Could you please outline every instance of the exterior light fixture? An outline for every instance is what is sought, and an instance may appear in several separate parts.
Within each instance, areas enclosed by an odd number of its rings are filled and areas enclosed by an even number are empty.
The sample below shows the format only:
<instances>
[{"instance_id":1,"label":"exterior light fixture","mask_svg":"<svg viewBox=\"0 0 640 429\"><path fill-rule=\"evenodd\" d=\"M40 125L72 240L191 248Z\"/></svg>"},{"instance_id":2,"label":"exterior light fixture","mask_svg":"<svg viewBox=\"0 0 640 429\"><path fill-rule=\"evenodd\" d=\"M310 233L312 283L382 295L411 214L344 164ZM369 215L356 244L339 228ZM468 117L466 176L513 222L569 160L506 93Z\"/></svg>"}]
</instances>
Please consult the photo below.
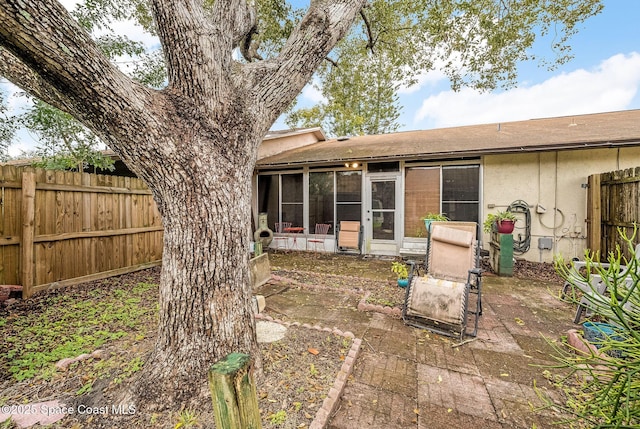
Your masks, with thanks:
<instances>
[{"instance_id":1,"label":"exterior light fixture","mask_svg":"<svg viewBox=\"0 0 640 429\"><path fill-rule=\"evenodd\" d=\"M356 162L352 163L348 163L348 162L343 165L347 168L358 168L360 164Z\"/></svg>"}]
</instances>

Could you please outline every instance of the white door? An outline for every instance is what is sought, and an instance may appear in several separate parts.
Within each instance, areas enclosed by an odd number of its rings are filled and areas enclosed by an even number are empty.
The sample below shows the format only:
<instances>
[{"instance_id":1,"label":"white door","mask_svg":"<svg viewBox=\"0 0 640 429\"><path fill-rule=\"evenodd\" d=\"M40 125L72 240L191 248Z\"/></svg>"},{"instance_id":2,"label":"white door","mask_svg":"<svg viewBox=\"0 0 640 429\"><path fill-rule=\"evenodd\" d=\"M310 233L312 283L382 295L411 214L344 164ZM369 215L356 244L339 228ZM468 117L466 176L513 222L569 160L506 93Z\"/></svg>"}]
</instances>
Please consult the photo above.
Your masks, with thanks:
<instances>
[{"instance_id":1,"label":"white door","mask_svg":"<svg viewBox=\"0 0 640 429\"><path fill-rule=\"evenodd\" d=\"M369 176L367 183L367 208L365 222L365 235L368 253L393 255L397 254L399 234L400 216L400 196L399 181L397 177L381 176L382 177Z\"/></svg>"}]
</instances>

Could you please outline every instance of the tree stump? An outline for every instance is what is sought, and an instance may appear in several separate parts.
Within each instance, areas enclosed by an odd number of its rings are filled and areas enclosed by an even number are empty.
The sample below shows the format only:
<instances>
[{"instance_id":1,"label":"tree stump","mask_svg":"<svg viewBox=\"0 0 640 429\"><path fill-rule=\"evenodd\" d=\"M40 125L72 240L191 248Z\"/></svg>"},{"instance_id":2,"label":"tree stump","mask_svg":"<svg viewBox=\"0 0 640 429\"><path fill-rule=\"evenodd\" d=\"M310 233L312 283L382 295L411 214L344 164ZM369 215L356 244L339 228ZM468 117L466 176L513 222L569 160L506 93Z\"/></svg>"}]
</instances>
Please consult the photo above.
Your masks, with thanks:
<instances>
[{"instance_id":1,"label":"tree stump","mask_svg":"<svg viewBox=\"0 0 640 429\"><path fill-rule=\"evenodd\" d=\"M214 411L216 425L217 429L261 429L261 423L253 371L253 362L250 355L239 353L231 353L210 367L209 374L209 381Z\"/></svg>"}]
</instances>

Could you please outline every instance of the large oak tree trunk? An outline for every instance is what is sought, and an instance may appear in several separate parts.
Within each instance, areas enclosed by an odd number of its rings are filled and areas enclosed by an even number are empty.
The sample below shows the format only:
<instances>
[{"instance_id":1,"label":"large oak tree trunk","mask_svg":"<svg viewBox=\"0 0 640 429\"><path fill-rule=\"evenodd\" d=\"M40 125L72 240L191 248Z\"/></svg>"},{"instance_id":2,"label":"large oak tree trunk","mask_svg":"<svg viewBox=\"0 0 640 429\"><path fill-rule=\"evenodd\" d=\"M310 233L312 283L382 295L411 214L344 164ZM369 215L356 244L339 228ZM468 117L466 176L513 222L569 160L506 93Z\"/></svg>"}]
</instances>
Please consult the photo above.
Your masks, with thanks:
<instances>
[{"instance_id":1,"label":"large oak tree trunk","mask_svg":"<svg viewBox=\"0 0 640 429\"><path fill-rule=\"evenodd\" d=\"M244 352L259 360L256 343L253 316L251 310L251 289L248 267L248 244L246 222L248 203L247 193L238 191L247 186L238 186L236 191L216 197L216 201L206 201L207 193L184 192L194 199L188 207L164 219L167 225L159 296L160 312L158 335L155 349L144 372L146 379L139 387L139 393L150 392L153 386L161 386L161 390L152 393L154 398L161 399L167 395L184 395L194 388L194 381L206 384L207 368L231 351Z\"/></svg>"},{"instance_id":2,"label":"large oak tree trunk","mask_svg":"<svg viewBox=\"0 0 640 429\"><path fill-rule=\"evenodd\" d=\"M185 147L174 158L148 174L154 176L151 186L160 209L165 229L160 288L159 328L155 348L147 361L133 393L154 401L160 406L186 402L200 393L200 388L207 388L207 372L209 367L230 352L242 352L250 354L260 368L260 355L257 347L254 318L251 302L252 288L249 271L249 232L252 170L255 154L240 150L230 151L230 147L258 147L245 139L217 141L194 134L193 128L166 127L173 132L173 141L182 141ZM235 130L244 129L243 136L250 135L254 130L236 123ZM210 149L199 154L193 148L199 145ZM167 135L157 138L167 139Z\"/></svg>"},{"instance_id":3,"label":"large oak tree trunk","mask_svg":"<svg viewBox=\"0 0 640 429\"><path fill-rule=\"evenodd\" d=\"M288 107L338 41L344 36L367 0L313 0L304 18L292 33L277 57L256 63L242 64L233 59L234 48L255 26L254 2L245 0L150 0L168 71L168 86L160 91L146 88L129 78L107 60L89 36L56 0L0 0L0 73L39 98L70 113L98 134L151 189L163 219L165 235L160 291L160 317L157 341L136 385L134 395L147 397L163 408L185 402L206 385L208 367L230 352L246 352L259 359L252 309L248 264L251 181L258 145L273 122Z\"/></svg>"}]
</instances>

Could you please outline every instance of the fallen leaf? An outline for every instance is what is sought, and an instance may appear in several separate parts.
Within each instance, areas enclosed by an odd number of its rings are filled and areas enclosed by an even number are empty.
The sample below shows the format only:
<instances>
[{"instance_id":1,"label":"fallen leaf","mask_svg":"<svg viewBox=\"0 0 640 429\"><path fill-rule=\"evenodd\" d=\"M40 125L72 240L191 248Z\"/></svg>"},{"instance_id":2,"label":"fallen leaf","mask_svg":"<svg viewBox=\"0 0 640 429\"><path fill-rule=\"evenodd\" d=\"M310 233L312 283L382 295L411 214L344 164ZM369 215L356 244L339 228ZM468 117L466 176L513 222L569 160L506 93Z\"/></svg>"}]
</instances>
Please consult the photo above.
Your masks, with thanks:
<instances>
[{"instance_id":1,"label":"fallen leaf","mask_svg":"<svg viewBox=\"0 0 640 429\"><path fill-rule=\"evenodd\" d=\"M517 324L521 326L523 326L525 324L523 320L519 318L516 318L514 319Z\"/></svg>"},{"instance_id":2,"label":"fallen leaf","mask_svg":"<svg viewBox=\"0 0 640 429\"><path fill-rule=\"evenodd\" d=\"M317 349L313 348L308 348L308 352L314 355L318 355L319 353L319 351Z\"/></svg>"},{"instance_id":3,"label":"fallen leaf","mask_svg":"<svg viewBox=\"0 0 640 429\"><path fill-rule=\"evenodd\" d=\"M442 382L442 378L441 375L438 375L438 381L436 382L441 383Z\"/></svg>"},{"instance_id":4,"label":"fallen leaf","mask_svg":"<svg viewBox=\"0 0 640 429\"><path fill-rule=\"evenodd\" d=\"M450 407L447 411L449 413L451 413L453 411Z\"/></svg>"},{"instance_id":5,"label":"fallen leaf","mask_svg":"<svg viewBox=\"0 0 640 429\"><path fill-rule=\"evenodd\" d=\"M509 377L509 374L507 373L501 373L500 376L503 377Z\"/></svg>"},{"instance_id":6,"label":"fallen leaf","mask_svg":"<svg viewBox=\"0 0 640 429\"><path fill-rule=\"evenodd\" d=\"M414 408L414 412L416 415L420 415L420 409L416 408L415 410Z\"/></svg>"}]
</instances>

